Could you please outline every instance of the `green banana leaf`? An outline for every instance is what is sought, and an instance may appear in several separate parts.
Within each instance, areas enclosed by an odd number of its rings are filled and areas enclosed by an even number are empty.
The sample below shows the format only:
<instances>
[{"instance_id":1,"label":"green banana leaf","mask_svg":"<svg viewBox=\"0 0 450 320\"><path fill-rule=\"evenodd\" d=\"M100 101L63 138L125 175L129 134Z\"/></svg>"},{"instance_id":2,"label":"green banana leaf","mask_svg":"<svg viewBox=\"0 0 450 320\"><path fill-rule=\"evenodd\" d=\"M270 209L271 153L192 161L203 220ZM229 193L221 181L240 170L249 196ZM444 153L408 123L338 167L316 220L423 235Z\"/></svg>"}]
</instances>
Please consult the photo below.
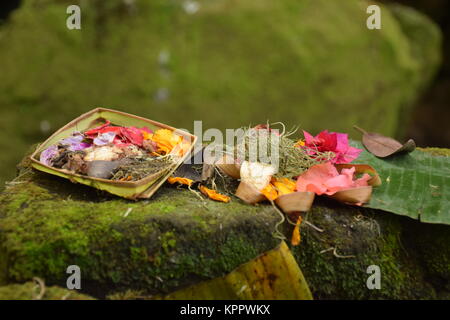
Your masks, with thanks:
<instances>
[{"instance_id":1,"label":"green banana leaf","mask_svg":"<svg viewBox=\"0 0 450 320\"><path fill-rule=\"evenodd\" d=\"M159 299L182 300L235 300L239 299L250 300L312 300L312 296L307 283L296 261L285 242L281 242L279 246L240 266L227 275L197 284L187 288L176 291L163 297L159 297Z\"/></svg>"},{"instance_id":2,"label":"green banana leaf","mask_svg":"<svg viewBox=\"0 0 450 320\"><path fill-rule=\"evenodd\" d=\"M427 152L416 150L408 154L400 154L381 159L368 152L360 142L352 141L351 146L363 149L359 157L352 163L364 163L373 166L377 171L382 181L382 185L374 189L371 200L365 207L378 209L420 220L420 222L450 224L450 157L442 156L435 156Z\"/></svg>"}]
</instances>

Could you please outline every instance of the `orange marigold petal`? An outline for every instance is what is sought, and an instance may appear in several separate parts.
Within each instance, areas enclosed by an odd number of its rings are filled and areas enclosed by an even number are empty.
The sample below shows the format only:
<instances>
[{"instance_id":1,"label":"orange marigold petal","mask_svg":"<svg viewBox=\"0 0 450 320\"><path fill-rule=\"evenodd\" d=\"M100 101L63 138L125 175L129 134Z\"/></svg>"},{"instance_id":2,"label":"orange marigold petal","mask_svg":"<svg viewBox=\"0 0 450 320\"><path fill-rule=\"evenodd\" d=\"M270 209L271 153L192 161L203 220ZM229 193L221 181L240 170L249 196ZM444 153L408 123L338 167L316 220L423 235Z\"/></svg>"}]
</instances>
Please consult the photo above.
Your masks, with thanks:
<instances>
[{"instance_id":1,"label":"orange marigold petal","mask_svg":"<svg viewBox=\"0 0 450 320\"><path fill-rule=\"evenodd\" d=\"M171 130L167 129L158 129L160 130L156 130L154 134L149 138L155 142L156 142L158 148L157 153L167 154L171 152L173 148L182 142L182 137L176 134Z\"/></svg>"},{"instance_id":2,"label":"orange marigold petal","mask_svg":"<svg viewBox=\"0 0 450 320\"><path fill-rule=\"evenodd\" d=\"M144 130L141 130L143 137L144 140L147 140L152 139L153 135L153 134L148 132Z\"/></svg>"},{"instance_id":3,"label":"orange marigold petal","mask_svg":"<svg viewBox=\"0 0 450 320\"><path fill-rule=\"evenodd\" d=\"M170 177L166 180L171 184L173 184L177 183L185 185L190 186L192 185L194 181L190 179L186 178L178 177Z\"/></svg>"},{"instance_id":4,"label":"orange marigold petal","mask_svg":"<svg viewBox=\"0 0 450 320\"><path fill-rule=\"evenodd\" d=\"M299 245L301 240L300 231L300 227L302 220L301 216L299 216L299 217L294 228L291 240L291 244L294 246L295 246Z\"/></svg>"},{"instance_id":5,"label":"orange marigold petal","mask_svg":"<svg viewBox=\"0 0 450 320\"><path fill-rule=\"evenodd\" d=\"M210 198L210 199L227 203L230 201L230 197L219 193L217 191L213 190L201 185L199 188L202 193Z\"/></svg>"},{"instance_id":6,"label":"orange marigold petal","mask_svg":"<svg viewBox=\"0 0 450 320\"><path fill-rule=\"evenodd\" d=\"M267 186L260 191L268 200L274 200L278 197L278 193L276 189L272 183L269 183Z\"/></svg>"},{"instance_id":7,"label":"orange marigold petal","mask_svg":"<svg viewBox=\"0 0 450 320\"><path fill-rule=\"evenodd\" d=\"M278 195L283 195L291 193L295 191L296 185L294 181L290 179L286 178L283 178L279 179L275 180L277 181L272 182L274 186L278 192Z\"/></svg>"}]
</instances>

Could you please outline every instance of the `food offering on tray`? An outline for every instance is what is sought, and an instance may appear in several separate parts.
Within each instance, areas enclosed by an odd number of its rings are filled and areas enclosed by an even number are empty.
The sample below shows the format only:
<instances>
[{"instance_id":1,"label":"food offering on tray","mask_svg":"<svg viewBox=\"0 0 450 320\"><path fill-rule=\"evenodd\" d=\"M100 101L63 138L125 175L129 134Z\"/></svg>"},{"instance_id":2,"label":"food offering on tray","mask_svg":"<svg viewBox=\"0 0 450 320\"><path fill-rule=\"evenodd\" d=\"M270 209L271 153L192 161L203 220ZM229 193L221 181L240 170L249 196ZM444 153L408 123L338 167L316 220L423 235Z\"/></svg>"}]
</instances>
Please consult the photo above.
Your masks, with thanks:
<instances>
[{"instance_id":1,"label":"food offering on tray","mask_svg":"<svg viewBox=\"0 0 450 320\"><path fill-rule=\"evenodd\" d=\"M183 137L171 130L162 128L154 131L146 127L123 126L115 125L107 120L104 124L92 129L81 132L76 130L68 137L61 140L47 148L40 155L40 162L50 167L64 169L70 172L97 178L125 181L138 181L152 174L164 171L174 165L177 159L190 148L190 142L183 141Z\"/></svg>"},{"instance_id":2,"label":"food offering on tray","mask_svg":"<svg viewBox=\"0 0 450 320\"><path fill-rule=\"evenodd\" d=\"M189 155L197 140L195 136L188 133L158 122L118 111L102 108L97 108L77 118L56 132L38 147L31 157L33 167L41 171L66 178L73 182L88 185L129 199L150 198L165 181Z\"/></svg>"}]
</instances>

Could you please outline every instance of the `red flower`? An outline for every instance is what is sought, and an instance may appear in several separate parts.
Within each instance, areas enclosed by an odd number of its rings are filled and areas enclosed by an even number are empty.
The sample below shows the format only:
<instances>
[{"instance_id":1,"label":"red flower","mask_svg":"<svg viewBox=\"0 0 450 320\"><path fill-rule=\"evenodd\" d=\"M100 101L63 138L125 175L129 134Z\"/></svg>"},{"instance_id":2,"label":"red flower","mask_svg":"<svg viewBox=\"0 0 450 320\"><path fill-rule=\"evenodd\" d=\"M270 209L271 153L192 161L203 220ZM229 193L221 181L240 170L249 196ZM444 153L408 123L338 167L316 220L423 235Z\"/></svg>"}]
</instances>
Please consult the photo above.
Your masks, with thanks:
<instances>
[{"instance_id":1,"label":"red flower","mask_svg":"<svg viewBox=\"0 0 450 320\"><path fill-rule=\"evenodd\" d=\"M335 157L331 159L331 163L341 164L342 163L348 163L356 159L363 150L349 146L348 141L348 135L343 133L332 132L328 132L328 130L324 130L315 137L305 131L303 131L305 139L304 143L300 143L299 146L307 150L308 154L313 156L324 152L330 151L334 153Z\"/></svg>"},{"instance_id":2,"label":"red flower","mask_svg":"<svg viewBox=\"0 0 450 320\"><path fill-rule=\"evenodd\" d=\"M151 133L151 130L146 127L139 129L135 127L131 126L129 127L111 126L109 120L105 124L85 132L85 136L91 139L95 139L99 135L109 132L114 132L116 135L113 141L114 144L120 147L123 147L131 145L135 145L141 147L143 146L143 135L142 131Z\"/></svg>"},{"instance_id":3,"label":"red flower","mask_svg":"<svg viewBox=\"0 0 450 320\"><path fill-rule=\"evenodd\" d=\"M135 145L142 147L143 143L143 135L140 129L131 126L129 127L122 127L121 129L121 133L123 137L124 137L130 142Z\"/></svg>"}]
</instances>

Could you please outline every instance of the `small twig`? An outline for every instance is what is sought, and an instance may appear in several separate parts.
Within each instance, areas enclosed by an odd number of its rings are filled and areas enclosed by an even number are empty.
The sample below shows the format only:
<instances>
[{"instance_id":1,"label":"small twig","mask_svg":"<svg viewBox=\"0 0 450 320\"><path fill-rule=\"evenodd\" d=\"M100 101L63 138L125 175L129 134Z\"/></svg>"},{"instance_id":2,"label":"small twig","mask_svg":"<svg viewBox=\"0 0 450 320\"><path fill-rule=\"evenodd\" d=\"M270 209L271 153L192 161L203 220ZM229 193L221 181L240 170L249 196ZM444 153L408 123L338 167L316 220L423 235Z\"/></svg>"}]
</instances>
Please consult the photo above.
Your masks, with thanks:
<instances>
[{"instance_id":1,"label":"small twig","mask_svg":"<svg viewBox=\"0 0 450 320\"><path fill-rule=\"evenodd\" d=\"M312 228L317 231L322 233L323 231L324 233L324 229L322 229L318 227L306 220L304 220L304 223Z\"/></svg>"},{"instance_id":2,"label":"small twig","mask_svg":"<svg viewBox=\"0 0 450 320\"><path fill-rule=\"evenodd\" d=\"M27 168L19 175L12 180L10 181L5 182L5 186L8 187L15 185L16 185L28 182L28 180L19 180L23 177L28 174L32 172L32 170L31 168Z\"/></svg>"},{"instance_id":3,"label":"small twig","mask_svg":"<svg viewBox=\"0 0 450 320\"><path fill-rule=\"evenodd\" d=\"M192 189L191 185L188 185L188 190L198 197L200 201L201 200L203 202L205 202L203 197L201 196L199 192L193 189Z\"/></svg>"},{"instance_id":4,"label":"small twig","mask_svg":"<svg viewBox=\"0 0 450 320\"><path fill-rule=\"evenodd\" d=\"M40 290L39 294L32 299L34 300L41 300L43 297L46 291L46 287L44 281L41 279L37 277L34 277L33 279L37 284L39 286Z\"/></svg>"},{"instance_id":5,"label":"small twig","mask_svg":"<svg viewBox=\"0 0 450 320\"><path fill-rule=\"evenodd\" d=\"M214 176L211 180L211 187L212 189L217 191L217 186L215 182L215 178Z\"/></svg>"},{"instance_id":6,"label":"small twig","mask_svg":"<svg viewBox=\"0 0 450 320\"><path fill-rule=\"evenodd\" d=\"M227 184L224 176L216 166L214 166L214 171L222 180L223 185L226 192L229 193L230 193L227 187ZM214 177L214 182L215 180L215 175Z\"/></svg>"},{"instance_id":7,"label":"small twig","mask_svg":"<svg viewBox=\"0 0 450 320\"><path fill-rule=\"evenodd\" d=\"M336 258L340 258L344 259L349 258L355 258L355 256L353 255L349 255L345 256L343 255L339 255L337 252L337 248L334 248L333 253L333 254Z\"/></svg>"},{"instance_id":8,"label":"small twig","mask_svg":"<svg viewBox=\"0 0 450 320\"><path fill-rule=\"evenodd\" d=\"M268 127L279 124L283 128L282 130L282 134L281 132L280 136L284 136L286 132L286 127L284 123L280 122L276 122L268 125L270 126ZM295 134L295 131L294 132Z\"/></svg>"},{"instance_id":9,"label":"small twig","mask_svg":"<svg viewBox=\"0 0 450 320\"><path fill-rule=\"evenodd\" d=\"M363 129L355 125L354 124L353 128L363 134L367 134L367 132Z\"/></svg>"},{"instance_id":10,"label":"small twig","mask_svg":"<svg viewBox=\"0 0 450 320\"><path fill-rule=\"evenodd\" d=\"M248 288L247 285L243 285L237 293L237 295L240 295L241 294Z\"/></svg>"},{"instance_id":11,"label":"small twig","mask_svg":"<svg viewBox=\"0 0 450 320\"><path fill-rule=\"evenodd\" d=\"M321 254L334 250L334 247L329 247L331 248L325 249L319 252L319 254Z\"/></svg>"},{"instance_id":12,"label":"small twig","mask_svg":"<svg viewBox=\"0 0 450 320\"><path fill-rule=\"evenodd\" d=\"M270 200L271 203L276 212L278 213L281 219L277 222L275 226L275 230L273 236L278 239L282 240L286 240L286 238L283 234L283 233L279 231L278 227L283 224L285 220L285 216L283 212L282 212L278 209L273 201L274 200Z\"/></svg>"},{"instance_id":13,"label":"small twig","mask_svg":"<svg viewBox=\"0 0 450 320\"><path fill-rule=\"evenodd\" d=\"M71 294L71 292L66 293L62 298L61 296L61 300L67 300L67 299Z\"/></svg>"},{"instance_id":14,"label":"small twig","mask_svg":"<svg viewBox=\"0 0 450 320\"><path fill-rule=\"evenodd\" d=\"M134 209L132 208L128 208L127 210L123 215L123 217L126 217L130 214L128 213L132 213L130 212Z\"/></svg>"},{"instance_id":15,"label":"small twig","mask_svg":"<svg viewBox=\"0 0 450 320\"><path fill-rule=\"evenodd\" d=\"M205 200L202 196L201 193L193 189L192 189L191 185L188 185L188 190L194 194L195 196L199 198L201 202L201 206L205 208L205 209L209 211L211 209L209 209Z\"/></svg>"},{"instance_id":16,"label":"small twig","mask_svg":"<svg viewBox=\"0 0 450 320\"><path fill-rule=\"evenodd\" d=\"M288 215L286 215L286 219L288 222L290 224L295 226L297 224L291 220Z\"/></svg>"},{"instance_id":17,"label":"small twig","mask_svg":"<svg viewBox=\"0 0 450 320\"><path fill-rule=\"evenodd\" d=\"M353 255L346 255L348 256L341 255L337 253L337 247L330 247L330 248L323 250L318 253L322 254L328 252L333 251L333 255L337 258L345 259L348 258L355 258L355 256Z\"/></svg>"}]
</instances>

